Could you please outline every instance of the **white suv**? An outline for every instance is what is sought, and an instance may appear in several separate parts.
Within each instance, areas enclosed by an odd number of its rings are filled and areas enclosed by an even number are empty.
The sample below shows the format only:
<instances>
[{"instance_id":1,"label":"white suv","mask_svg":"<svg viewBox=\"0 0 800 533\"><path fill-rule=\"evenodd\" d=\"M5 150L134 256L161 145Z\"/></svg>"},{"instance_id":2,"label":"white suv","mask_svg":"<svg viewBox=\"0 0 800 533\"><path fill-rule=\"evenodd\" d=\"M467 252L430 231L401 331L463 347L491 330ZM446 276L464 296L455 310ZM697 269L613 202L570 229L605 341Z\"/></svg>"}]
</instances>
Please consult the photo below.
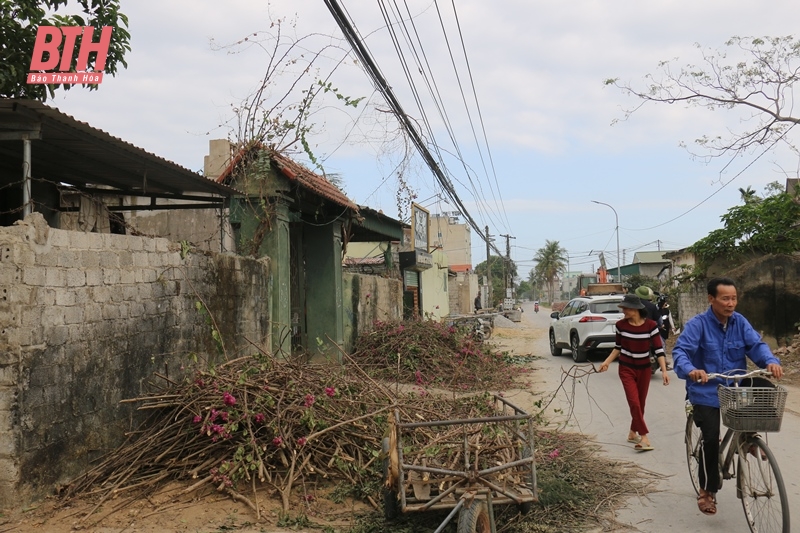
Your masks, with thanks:
<instances>
[{"instance_id":1,"label":"white suv","mask_svg":"<svg viewBox=\"0 0 800 533\"><path fill-rule=\"evenodd\" d=\"M616 340L615 327L616 322L624 317L618 305L623 299L623 294L584 296L573 299L564 308L561 312L554 312L550 315L553 321L549 329L549 336L551 355L556 356L561 355L563 349L570 349L575 362L585 362L589 351L598 350L604 350L608 351L614 348Z\"/></svg>"}]
</instances>

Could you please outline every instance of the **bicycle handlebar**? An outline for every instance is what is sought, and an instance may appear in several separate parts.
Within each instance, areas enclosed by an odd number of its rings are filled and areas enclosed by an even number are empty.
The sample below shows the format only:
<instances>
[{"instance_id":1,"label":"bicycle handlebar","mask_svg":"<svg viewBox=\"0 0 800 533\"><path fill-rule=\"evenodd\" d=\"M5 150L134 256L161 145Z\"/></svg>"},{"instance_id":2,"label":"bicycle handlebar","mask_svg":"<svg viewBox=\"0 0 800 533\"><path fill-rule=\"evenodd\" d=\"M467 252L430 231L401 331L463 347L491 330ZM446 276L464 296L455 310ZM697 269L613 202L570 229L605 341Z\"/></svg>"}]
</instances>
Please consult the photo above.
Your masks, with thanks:
<instances>
[{"instance_id":1,"label":"bicycle handlebar","mask_svg":"<svg viewBox=\"0 0 800 533\"><path fill-rule=\"evenodd\" d=\"M723 373L707 373L707 378L710 379L720 378L726 380L732 380L738 383L742 380L747 378L764 376L765 377L771 377L772 373L768 370L764 369L757 369L741 374L732 374L732 372L738 372L742 370L733 370Z\"/></svg>"}]
</instances>

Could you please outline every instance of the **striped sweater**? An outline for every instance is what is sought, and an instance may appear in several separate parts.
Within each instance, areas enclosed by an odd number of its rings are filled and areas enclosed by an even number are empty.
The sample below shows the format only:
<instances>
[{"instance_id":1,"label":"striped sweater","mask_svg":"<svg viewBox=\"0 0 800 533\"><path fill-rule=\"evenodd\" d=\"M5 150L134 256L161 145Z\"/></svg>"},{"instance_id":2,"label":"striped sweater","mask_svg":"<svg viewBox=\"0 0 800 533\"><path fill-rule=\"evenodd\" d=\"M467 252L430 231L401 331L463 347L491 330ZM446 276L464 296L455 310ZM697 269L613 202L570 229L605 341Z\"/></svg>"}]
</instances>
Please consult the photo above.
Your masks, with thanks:
<instances>
[{"instance_id":1,"label":"striped sweater","mask_svg":"<svg viewBox=\"0 0 800 533\"><path fill-rule=\"evenodd\" d=\"M616 349L620 350L619 361L621 365L637 367L648 367L651 346L657 357L665 356L662 340L656 322L647 318L644 323L638 326L631 325L626 319L616 322Z\"/></svg>"}]
</instances>

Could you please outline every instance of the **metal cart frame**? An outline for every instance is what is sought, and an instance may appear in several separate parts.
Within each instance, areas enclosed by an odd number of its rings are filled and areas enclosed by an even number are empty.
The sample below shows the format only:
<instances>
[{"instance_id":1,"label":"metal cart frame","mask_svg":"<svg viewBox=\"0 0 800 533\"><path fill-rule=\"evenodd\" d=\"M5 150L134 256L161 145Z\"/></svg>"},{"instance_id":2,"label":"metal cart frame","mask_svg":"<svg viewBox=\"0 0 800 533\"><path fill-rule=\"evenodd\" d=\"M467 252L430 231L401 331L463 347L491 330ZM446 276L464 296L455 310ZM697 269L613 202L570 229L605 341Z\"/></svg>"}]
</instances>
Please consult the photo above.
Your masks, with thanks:
<instances>
[{"instance_id":1,"label":"metal cart frame","mask_svg":"<svg viewBox=\"0 0 800 533\"><path fill-rule=\"evenodd\" d=\"M401 422L399 410L394 411L394 450L388 437L384 439L386 489L384 493L384 502L387 518L391 518L394 510L400 513L451 509L450 514L436 531L440 532L460 511L458 533L496 533L493 504L517 504L524 513L538 500L534 448L534 417L495 393L493 397L496 415L479 418L414 422ZM404 461L404 436L418 428L464 426L462 447L458 454L462 469L433 467L422 464L410 464ZM484 445L469 442L467 426L472 426L472 436L477 435L475 425L482 430L491 427L493 431L501 431L511 439L512 447L506 449L517 458L509 462L480 467L482 450L492 443ZM396 470L395 484L389 481L389 464ZM431 497L430 492L439 492Z\"/></svg>"}]
</instances>

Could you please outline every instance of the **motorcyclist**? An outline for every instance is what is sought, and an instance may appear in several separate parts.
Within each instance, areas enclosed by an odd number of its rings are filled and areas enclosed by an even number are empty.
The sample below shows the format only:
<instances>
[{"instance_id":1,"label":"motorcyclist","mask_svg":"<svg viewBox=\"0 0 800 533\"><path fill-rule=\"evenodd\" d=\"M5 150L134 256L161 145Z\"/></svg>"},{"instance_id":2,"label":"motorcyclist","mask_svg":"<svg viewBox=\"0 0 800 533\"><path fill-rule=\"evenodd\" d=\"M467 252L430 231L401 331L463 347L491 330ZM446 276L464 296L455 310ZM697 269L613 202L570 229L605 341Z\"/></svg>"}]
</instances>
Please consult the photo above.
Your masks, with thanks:
<instances>
[{"instance_id":1,"label":"motorcyclist","mask_svg":"<svg viewBox=\"0 0 800 533\"><path fill-rule=\"evenodd\" d=\"M539 311L539 304L537 300L535 303L534 301L534 310L537 314Z\"/></svg>"},{"instance_id":2,"label":"motorcyclist","mask_svg":"<svg viewBox=\"0 0 800 533\"><path fill-rule=\"evenodd\" d=\"M668 302L667 303L668 297L666 294L659 294L657 297L656 304L660 314L662 321L660 328L660 333L664 341L666 341L670 334L678 334L677 329L674 322Z\"/></svg>"}]
</instances>

